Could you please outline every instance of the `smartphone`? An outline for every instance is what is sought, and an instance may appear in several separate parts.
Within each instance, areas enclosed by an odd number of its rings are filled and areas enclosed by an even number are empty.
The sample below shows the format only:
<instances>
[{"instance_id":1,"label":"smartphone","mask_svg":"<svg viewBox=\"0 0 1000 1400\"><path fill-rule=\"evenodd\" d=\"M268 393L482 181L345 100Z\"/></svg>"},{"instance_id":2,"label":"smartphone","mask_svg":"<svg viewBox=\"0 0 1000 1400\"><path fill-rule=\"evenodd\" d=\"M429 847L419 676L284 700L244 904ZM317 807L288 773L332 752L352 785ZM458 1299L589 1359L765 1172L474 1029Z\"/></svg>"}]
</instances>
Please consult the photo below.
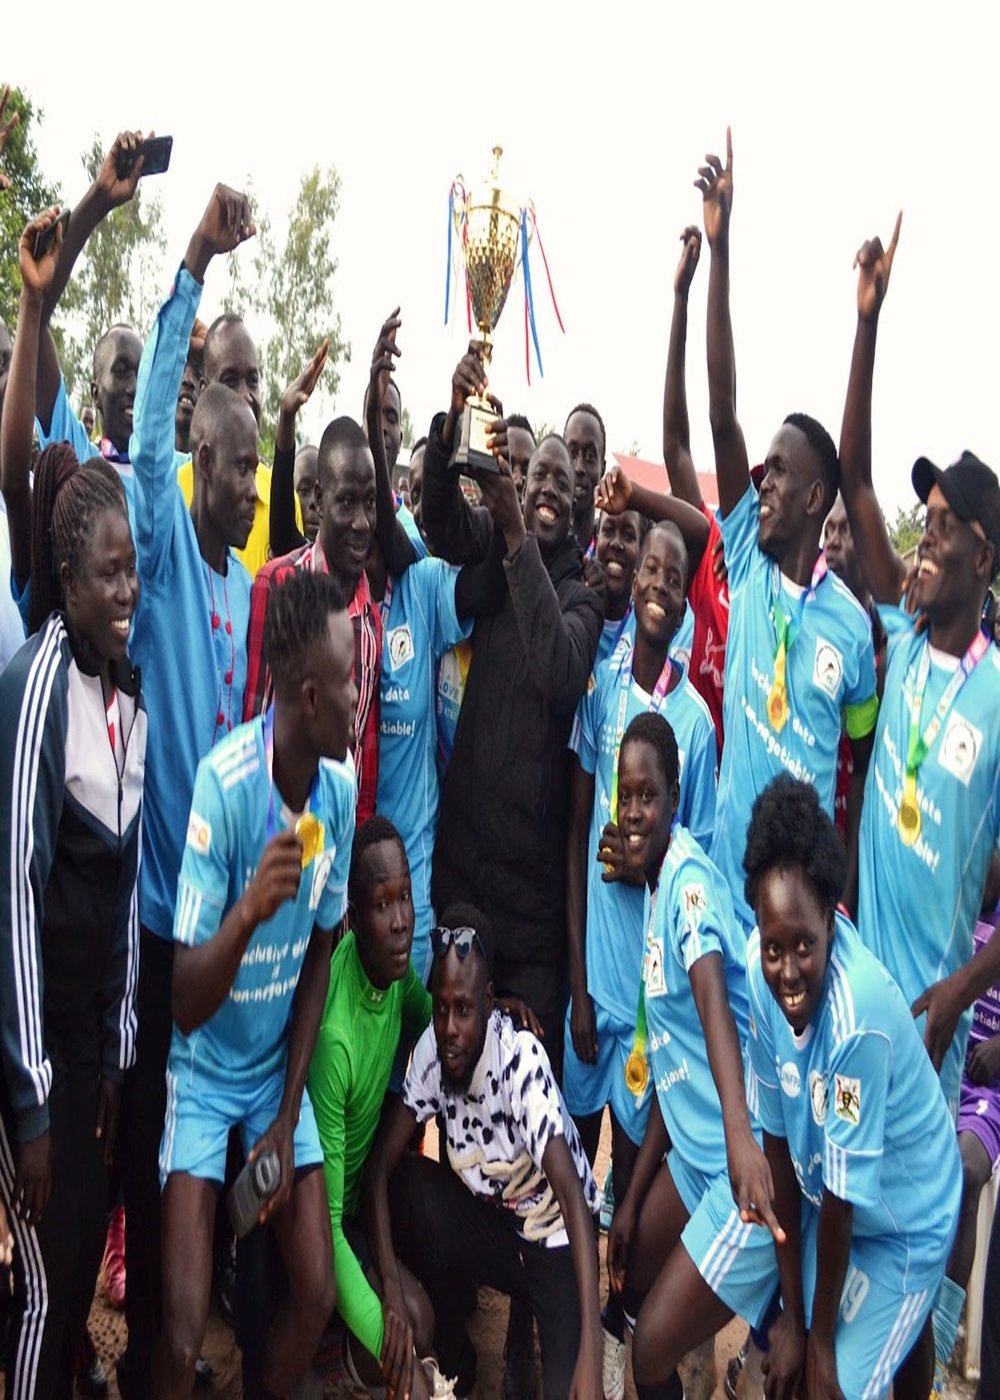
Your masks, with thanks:
<instances>
[{"instance_id":1,"label":"smartphone","mask_svg":"<svg viewBox=\"0 0 1000 1400\"><path fill-rule=\"evenodd\" d=\"M33 257L36 262L48 253L54 243L57 229L61 226L63 239L65 238L70 220L70 208L65 208L55 222L47 229L37 234L35 238L33 250Z\"/></svg>"},{"instance_id":2,"label":"smartphone","mask_svg":"<svg viewBox=\"0 0 1000 1400\"><path fill-rule=\"evenodd\" d=\"M272 1150L263 1153L253 1162L247 1162L231 1188L227 1200L230 1218L237 1239L243 1238L258 1224L261 1208L274 1195L281 1183L281 1168L277 1153Z\"/></svg>"},{"instance_id":3,"label":"smartphone","mask_svg":"<svg viewBox=\"0 0 1000 1400\"><path fill-rule=\"evenodd\" d=\"M173 140L172 136L153 137L145 142L134 151L123 150L118 153L116 172L119 178L125 178L140 155L143 157L143 166L140 177L163 173L169 169Z\"/></svg>"}]
</instances>

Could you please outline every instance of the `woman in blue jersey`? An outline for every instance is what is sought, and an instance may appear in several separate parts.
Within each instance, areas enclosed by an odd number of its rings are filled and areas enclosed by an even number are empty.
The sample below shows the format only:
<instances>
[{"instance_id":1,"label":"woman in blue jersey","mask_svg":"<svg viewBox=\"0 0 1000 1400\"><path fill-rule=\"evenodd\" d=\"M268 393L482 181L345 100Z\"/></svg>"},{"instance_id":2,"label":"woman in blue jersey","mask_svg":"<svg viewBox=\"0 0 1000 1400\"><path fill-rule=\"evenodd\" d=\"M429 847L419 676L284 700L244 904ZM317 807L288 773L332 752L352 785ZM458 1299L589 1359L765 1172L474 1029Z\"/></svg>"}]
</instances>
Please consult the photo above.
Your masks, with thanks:
<instances>
[{"instance_id":1,"label":"woman in blue jersey","mask_svg":"<svg viewBox=\"0 0 1000 1400\"><path fill-rule=\"evenodd\" d=\"M646 1130L624 1199L616 1210L607 1246L611 1289L624 1295L626 1311L637 1316L631 1357L638 1400L683 1400L677 1364L688 1351L708 1340L737 1313L760 1326L778 1283L771 1229L783 1239L771 1210L772 1185L756 1126L747 1110L741 1049L748 1035L743 936L725 882L688 831L674 822L678 799L679 750L671 727L659 714L643 713L634 718L624 734L618 767L618 815L627 860L648 881L647 940L634 1048L625 1071L636 1095L652 1095Z\"/></svg>"},{"instance_id":2,"label":"woman in blue jersey","mask_svg":"<svg viewBox=\"0 0 1000 1400\"><path fill-rule=\"evenodd\" d=\"M900 989L837 909L847 872L844 850L814 788L782 774L754 803L745 856L747 902L756 910L757 926L746 948L750 1002L751 1105L763 1124L765 1149L775 1184L775 1210L788 1239L778 1256L784 1310L770 1332L768 1395L781 1399L806 1392L812 1400L876 1400L890 1394L926 1400L933 1378L932 1306L942 1279L959 1211L962 1175L955 1135L940 1085Z\"/></svg>"},{"instance_id":3,"label":"woman in blue jersey","mask_svg":"<svg viewBox=\"0 0 1000 1400\"><path fill-rule=\"evenodd\" d=\"M0 1116L0 1198L10 1214L15 1243L13 1304L7 1354L7 1396L70 1397L73 1386L73 1362L86 1320L105 1237L108 1160L114 1147L122 1079L135 1054L135 992L138 967L136 892L147 721L126 647L140 588L125 496L115 469L99 460L57 475L52 456L42 459L34 482L32 560L39 578L54 580L54 610L0 676ZM23 442L25 356L33 350L28 336L15 350L0 449L6 467ZM56 209L29 224L21 240L22 306L42 298L45 271L33 258L34 237L55 222Z\"/></svg>"}]
</instances>

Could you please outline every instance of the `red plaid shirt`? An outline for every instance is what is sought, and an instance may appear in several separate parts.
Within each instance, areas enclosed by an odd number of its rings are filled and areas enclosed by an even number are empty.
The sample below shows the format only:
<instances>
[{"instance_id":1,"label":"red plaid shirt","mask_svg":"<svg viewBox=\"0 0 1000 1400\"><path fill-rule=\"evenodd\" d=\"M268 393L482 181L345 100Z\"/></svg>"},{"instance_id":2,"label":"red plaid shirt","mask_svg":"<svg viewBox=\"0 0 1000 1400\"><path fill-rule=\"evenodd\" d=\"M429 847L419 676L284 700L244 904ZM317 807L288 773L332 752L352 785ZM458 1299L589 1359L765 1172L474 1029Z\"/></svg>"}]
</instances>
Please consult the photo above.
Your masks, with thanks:
<instances>
[{"instance_id":1,"label":"red plaid shirt","mask_svg":"<svg viewBox=\"0 0 1000 1400\"><path fill-rule=\"evenodd\" d=\"M382 622L380 612L373 604L366 575L363 571L346 611L354 626L355 648L354 677L358 692L356 723L355 762L358 786L357 825L374 815L377 789L380 672L382 641ZM308 545L280 558L267 562L255 576L251 593L248 638L248 667L243 719L248 720L263 712L271 702L271 676L263 657L263 636L268 597L272 587L298 568L329 570L318 539L314 545Z\"/></svg>"}]
</instances>

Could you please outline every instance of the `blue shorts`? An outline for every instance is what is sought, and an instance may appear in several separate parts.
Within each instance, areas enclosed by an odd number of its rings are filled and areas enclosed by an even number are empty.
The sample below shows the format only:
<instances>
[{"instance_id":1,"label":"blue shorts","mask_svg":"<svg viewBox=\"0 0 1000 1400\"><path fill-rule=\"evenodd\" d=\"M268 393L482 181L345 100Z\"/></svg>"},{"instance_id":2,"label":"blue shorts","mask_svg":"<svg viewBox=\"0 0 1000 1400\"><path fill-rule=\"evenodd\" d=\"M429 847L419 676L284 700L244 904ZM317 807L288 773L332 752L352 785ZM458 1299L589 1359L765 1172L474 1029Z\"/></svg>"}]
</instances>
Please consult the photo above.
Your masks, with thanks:
<instances>
[{"instance_id":1,"label":"blue shorts","mask_svg":"<svg viewBox=\"0 0 1000 1400\"><path fill-rule=\"evenodd\" d=\"M634 1144L641 1145L652 1100L653 1082L650 1075L641 1100L637 1100L625 1083L625 1064L634 1045L635 1027L624 1024L595 1003L594 1007L597 1039L598 1057L596 1064L588 1064L578 1058L573 1047L569 1009L566 1016L562 1091L569 1113L578 1118L598 1113L609 1103L617 1120Z\"/></svg>"},{"instance_id":2,"label":"blue shorts","mask_svg":"<svg viewBox=\"0 0 1000 1400\"><path fill-rule=\"evenodd\" d=\"M167 1106L159 1160L161 1190L170 1174L182 1172L223 1185L225 1173L229 1129L239 1126L244 1151L246 1155L277 1118L284 1089L284 1073L278 1074L252 1085L229 1084L186 1076L182 1079L167 1070ZM295 1170L323 1163L323 1156L308 1090L303 1091L299 1120L293 1138Z\"/></svg>"},{"instance_id":3,"label":"blue shorts","mask_svg":"<svg viewBox=\"0 0 1000 1400\"><path fill-rule=\"evenodd\" d=\"M864 1271L858 1264L858 1252L853 1241L837 1322L834 1343L838 1384L845 1395L860 1400L881 1400L891 1394L893 1377L917 1341L935 1301L941 1281L910 1293ZM804 1211L801 1237L802 1277L806 1319L810 1322L816 1283L816 1242L819 1212L812 1208ZM947 1255L941 1259L941 1274L943 1278Z\"/></svg>"},{"instance_id":4,"label":"blue shorts","mask_svg":"<svg viewBox=\"0 0 1000 1400\"><path fill-rule=\"evenodd\" d=\"M681 1243L705 1281L719 1299L735 1313L757 1328L762 1323L779 1284L779 1277L773 1237L767 1227L742 1222L733 1197L727 1172L710 1175L700 1171L681 1159L674 1148L666 1157L666 1164L690 1218L681 1235Z\"/></svg>"}]
</instances>

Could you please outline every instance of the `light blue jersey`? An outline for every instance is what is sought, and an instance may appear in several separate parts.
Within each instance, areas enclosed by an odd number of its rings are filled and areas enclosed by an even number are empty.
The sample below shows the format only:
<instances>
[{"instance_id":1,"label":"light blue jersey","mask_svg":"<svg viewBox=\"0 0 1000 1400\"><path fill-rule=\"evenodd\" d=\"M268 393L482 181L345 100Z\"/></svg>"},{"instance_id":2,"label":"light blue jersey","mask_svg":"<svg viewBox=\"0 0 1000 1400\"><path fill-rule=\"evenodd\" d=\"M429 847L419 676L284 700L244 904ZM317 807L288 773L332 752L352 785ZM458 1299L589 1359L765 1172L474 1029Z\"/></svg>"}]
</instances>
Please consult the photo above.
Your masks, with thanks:
<instances>
[{"instance_id":1,"label":"light blue jersey","mask_svg":"<svg viewBox=\"0 0 1000 1400\"><path fill-rule=\"evenodd\" d=\"M903 844L897 825L904 776L914 692L923 661L928 671L919 727L925 731L960 661L933 651L926 636L914 633L914 619L902 609L882 605L878 612L888 636L888 657L883 700L865 791L859 847L858 928L865 943L888 968L910 1005L927 987L955 972L971 958L973 934L990 859L1000 835L1000 651L992 645L959 690L917 775L917 796L921 812L921 831L914 845ZM946 1099L957 1105L966 1042L972 1014L971 1007L961 1020L940 1074Z\"/></svg>"},{"instance_id":2,"label":"light blue jersey","mask_svg":"<svg viewBox=\"0 0 1000 1400\"><path fill-rule=\"evenodd\" d=\"M755 931L747 946L747 977L750 994L751 1099L766 1133L786 1139L803 1197L818 1212L824 1188L853 1206L851 1262L865 1274L903 1292L934 1288L940 1278L956 1224L962 1188L962 1172L953 1126L936 1076L904 998L886 970L864 946L854 925L838 914L821 1000L804 1034L796 1036L763 978L760 934Z\"/></svg>"},{"instance_id":3,"label":"light blue jersey","mask_svg":"<svg viewBox=\"0 0 1000 1400\"><path fill-rule=\"evenodd\" d=\"M455 593L458 570L430 556L411 565L398 579L392 579L388 613L383 618L377 811L393 822L403 839L409 861L415 924L411 961L424 982L429 972L429 937L432 920L430 893L431 869L439 803L439 783L436 759L437 730L435 716L437 663L443 652L470 636L473 618L460 621L455 611Z\"/></svg>"},{"instance_id":4,"label":"light blue jersey","mask_svg":"<svg viewBox=\"0 0 1000 1400\"><path fill-rule=\"evenodd\" d=\"M670 656L685 668L686 672L690 670L690 665L694 633L694 615L690 602L686 600L682 618L670 646Z\"/></svg>"},{"instance_id":5,"label":"light blue jersey","mask_svg":"<svg viewBox=\"0 0 1000 1400\"><path fill-rule=\"evenodd\" d=\"M580 703L569 742L584 771L595 777L595 797L588 838L586 954L588 992L596 1004L627 1024L634 1024L643 952L643 889L622 883L604 883L597 853L602 830L612 818L612 804L617 795L616 760L621 738L633 718L653 708L653 697L637 685L631 675L631 653L616 656L597 668ZM713 830L717 764L715 728L706 704L683 673L678 686L664 697L658 711L674 729L680 757L680 800L677 820L706 846Z\"/></svg>"},{"instance_id":6,"label":"light blue jersey","mask_svg":"<svg viewBox=\"0 0 1000 1400\"><path fill-rule=\"evenodd\" d=\"M597 653L594 664L595 672L606 661L614 657L618 658L628 653L633 645L635 636L635 618L634 609L630 604L624 616L618 619L605 620L599 640Z\"/></svg>"},{"instance_id":7,"label":"light blue jersey","mask_svg":"<svg viewBox=\"0 0 1000 1400\"><path fill-rule=\"evenodd\" d=\"M654 895L647 895L648 927L643 971L650 1077L673 1148L682 1160L707 1177L728 1171L720 1100L706 1051L706 1037L690 983L690 969L700 959L714 952L722 956L727 996L741 1047L747 1042L749 1019L745 968L746 942L723 877L687 830L675 825Z\"/></svg>"},{"instance_id":8,"label":"light blue jersey","mask_svg":"<svg viewBox=\"0 0 1000 1400\"><path fill-rule=\"evenodd\" d=\"M286 902L253 933L229 993L215 1015L188 1036L174 1028L168 1068L183 1090L193 1077L255 1085L284 1070L293 998L313 928L334 929L346 912L348 879L355 821L356 791L353 758L341 762L322 760L307 808L323 824L322 848L302 873L297 899ZM296 815L289 812L273 787L264 739L263 715L228 734L199 765L187 828L174 925L175 942L195 947L211 939L253 879L270 836L295 826Z\"/></svg>"},{"instance_id":9,"label":"light blue jersey","mask_svg":"<svg viewBox=\"0 0 1000 1400\"><path fill-rule=\"evenodd\" d=\"M140 923L161 939L171 938L187 818L198 764L217 740L241 721L247 670L247 641L251 581L248 572L229 550L226 575L216 574L202 558L192 519L177 484L173 427L178 390L202 288L183 266L145 344L138 377L131 451L135 480L135 539L142 588L134 620L131 654L142 670L143 692L149 718L140 901Z\"/></svg>"},{"instance_id":10,"label":"light blue jersey","mask_svg":"<svg viewBox=\"0 0 1000 1400\"><path fill-rule=\"evenodd\" d=\"M876 677L870 620L855 598L835 575L827 571L812 590L799 589L778 572L776 564L758 545L759 502L756 490L751 486L730 513L720 521L729 576L730 616L725 665L723 713L726 740L722 753L712 856L730 886L736 911L748 932L754 925L753 915L744 898L743 854L753 801L781 771L814 785L828 814L833 815L839 746L843 728L853 740L872 732L877 716ZM776 603L792 621L792 639L786 665L788 717L778 731L769 722L767 701L774 681L777 641L771 606Z\"/></svg>"}]
</instances>

